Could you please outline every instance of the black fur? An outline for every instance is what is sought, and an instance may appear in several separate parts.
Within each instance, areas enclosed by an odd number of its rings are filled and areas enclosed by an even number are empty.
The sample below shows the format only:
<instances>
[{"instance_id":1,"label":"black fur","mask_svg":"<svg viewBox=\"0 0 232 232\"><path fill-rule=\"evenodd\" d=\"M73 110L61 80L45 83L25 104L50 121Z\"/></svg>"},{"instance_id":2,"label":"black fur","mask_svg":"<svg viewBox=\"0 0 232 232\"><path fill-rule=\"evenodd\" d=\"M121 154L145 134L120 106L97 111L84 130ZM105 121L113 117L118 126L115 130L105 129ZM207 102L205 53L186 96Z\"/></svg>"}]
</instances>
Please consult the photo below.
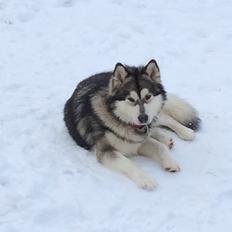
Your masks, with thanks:
<instances>
[{"instance_id":1,"label":"black fur","mask_svg":"<svg viewBox=\"0 0 232 232\"><path fill-rule=\"evenodd\" d=\"M70 134L77 144L82 147L88 150L91 150L98 140L99 140L103 137L105 132L110 130L98 116L94 110L92 104L91 99L97 95L102 94L105 96L101 96L105 99L107 106L107 112L117 121L121 124L124 123L112 113L114 108L114 104L116 100L125 100L125 99L129 93L128 89L129 87L130 91L134 89L138 94L142 88L147 88L154 95L162 94L164 101L166 98L166 92L161 84L151 80L150 78L144 78L144 75L146 75L144 67L133 67L125 66L128 73L128 78L124 85L120 88L112 95L108 95L108 88L110 80L113 74L113 72L100 73L90 77L80 82L77 86L73 94L70 99L66 102L64 110L64 120ZM145 133L141 130L136 130L135 128L135 133L143 135ZM125 126L129 126L126 123Z\"/></svg>"},{"instance_id":2,"label":"black fur","mask_svg":"<svg viewBox=\"0 0 232 232\"><path fill-rule=\"evenodd\" d=\"M195 119L194 117L191 121L184 124L185 126L195 131L198 131L200 129L201 125L201 119L197 117Z\"/></svg>"},{"instance_id":3,"label":"black fur","mask_svg":"<svg viewBox=\"0 0 232 232\"><path fill-rule=\"evenodd\" d=\"M108 86L109 81L109 77L113 74L110 72L104 73L97 74L80 82L77 86L73 94L70 99L66 102L64 110L64 120L70 134L76 143L80 146L90 151L95 142L94 139L97 139L105 134L101 133L103 127L104 127L93 111L90 100L93 95L101 89ZM86 123L85 124L86 128L85 133L92 133L93 137L92 141L87 142L85 138L81 135L77 129L78 119L85 119ZM81 104L83 107L79 108ZM85 89L86 87L86 91L82 91ZM95 123L93 125L93 119ZM80 94L79 96L76 94Z\"/></svg>"},{"instance_id":4,"label":"black fur","mask_svg":"<svg viewBox=\"0 0 232 232\"><path fill-rule=\"evenodd\" d=\"M92 147L88 144L86 142L81 136L78 132L76 128L75 118L73 109L72 98L70 98L66 103L64 109L64 120L68 129L69 132L72 137L77 144L82 147L88 150L92 149L90 148Z\"/></svg>"}]
</instances>

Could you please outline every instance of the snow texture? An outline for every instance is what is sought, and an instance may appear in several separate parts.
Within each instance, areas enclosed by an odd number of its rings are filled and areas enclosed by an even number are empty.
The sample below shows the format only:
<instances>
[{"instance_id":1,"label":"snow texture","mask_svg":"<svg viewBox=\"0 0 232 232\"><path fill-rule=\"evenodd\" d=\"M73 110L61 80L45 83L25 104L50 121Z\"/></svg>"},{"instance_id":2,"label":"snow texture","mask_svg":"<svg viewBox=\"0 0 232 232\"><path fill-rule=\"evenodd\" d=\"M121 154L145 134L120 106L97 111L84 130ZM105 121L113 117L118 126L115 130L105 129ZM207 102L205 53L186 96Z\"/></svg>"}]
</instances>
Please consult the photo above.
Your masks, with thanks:
<instances>
[{"instance_id":1,"label":"snow texture","mask_svg":"<svg viewBox=\"0 0 232 232\"><path fill-rule=\"evenodd\" d=\"M231 214L232 210L232 157L231 152L232 128L232 76L231 72L232 50L232 2L228 0L177 1L163 0L154 1L148 0L98 0L0 0L0 186L0 232L119 232L123 231L130 232L206 232L230 231L232 226ZM98 164L94 155L76 146L68 134L63 121L63 106L79 81L97 72L112 70L117 61L133 65L145 64L151 58L157 59L161 69L163 82L169 92L175 93L192 103L199 111L204 125L193 142L183 142L173 134L176 144L172 154L183 170L177 174L167 173L151 161L143 158L132 159L160 183L156 191L148 192L141 189L125 177L110 171Z\"/></svg>"}]
</instances>

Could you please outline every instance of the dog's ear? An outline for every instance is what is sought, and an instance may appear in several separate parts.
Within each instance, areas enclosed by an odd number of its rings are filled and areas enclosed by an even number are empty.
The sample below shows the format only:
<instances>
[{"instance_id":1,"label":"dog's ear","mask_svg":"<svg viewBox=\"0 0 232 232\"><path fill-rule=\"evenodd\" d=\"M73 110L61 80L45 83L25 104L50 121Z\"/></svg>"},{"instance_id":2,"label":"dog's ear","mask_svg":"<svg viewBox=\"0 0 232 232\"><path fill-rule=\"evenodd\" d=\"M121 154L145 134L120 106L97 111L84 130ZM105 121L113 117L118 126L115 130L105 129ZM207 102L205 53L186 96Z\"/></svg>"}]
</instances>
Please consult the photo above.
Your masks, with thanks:
<instances>
[{"instance_id":1,"label":"dog's ear","mask_svg":"<svg viewBox=\"0 0 232 232\"><path fill-rule=\"evenodd\" d=\"M113 72L113 76L114 78L120 80L118 81L124 82L124 81L126 78L128 74L128 73L125 66L123 64L119 63L117 63Z\"/></svg>"},{"instance_id":2,"label":"dog's ear","mask_svg":"<svg viewBox=\"0 0 232 232\"><path fill-rule=\"evenodd\" d=\"M159 83L161 82L160 77L160 72L157 62L153 59L148 62L148 63L145 67L145 73L153 80Z\"/></svg>"},{"instance_id":3,"label":"dog's ear","mask_svg":"<svg viewBox=\"0 0 232 232\"><path fill-rule=\"evenodd\" d=\"M114 91L116 89L120 87L126 79L128 75L128 72L126 68L123 64L119 63L117 63L113 72L113 74L110 81L109 86L109 91L111 95Z\"/></svg>"}]
</instances>

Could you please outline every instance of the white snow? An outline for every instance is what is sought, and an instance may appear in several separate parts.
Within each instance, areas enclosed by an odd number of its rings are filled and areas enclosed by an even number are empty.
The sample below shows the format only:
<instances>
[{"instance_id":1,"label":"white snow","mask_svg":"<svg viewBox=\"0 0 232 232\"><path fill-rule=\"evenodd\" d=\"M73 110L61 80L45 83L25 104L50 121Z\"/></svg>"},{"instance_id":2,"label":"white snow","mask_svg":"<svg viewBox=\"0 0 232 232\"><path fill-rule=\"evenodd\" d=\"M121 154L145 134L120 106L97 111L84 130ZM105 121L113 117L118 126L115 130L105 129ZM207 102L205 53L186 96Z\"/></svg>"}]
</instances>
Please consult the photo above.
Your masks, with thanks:
<instances>
[{"instance_id":1,"label":"white snow","mask_svg":"<svg viewBox=\"0 0 232 232\"><path fill-rule=\"evenodd\" d=\"M232 2L225 0L218 1L208 0L189 1L181 0L174 1L166 0L153 1L149 0L96 0L0 0L0 196L0 232L71 232L75 231L86 232L155 232L207 232L230 231L232 226L232 157L231 152L232 128L232 79L231 75L232 65ZM191 102L199 111L204 125L193 142L183 142L174 135L175 149L171 152L183 170L177 174L166 173L149 159L134 158L135 162L143 168L159 182L158 188L152 192L147 192L138 188L127 178L107 170L98 163L94 155L76 146L68 134L63 122L63 106L79 81L95 73L112 69L117 61L134 65L144 64L152 58L157 59L161 69L163 81L168 91L175 93Z\"/></svg>"}]
</instances>

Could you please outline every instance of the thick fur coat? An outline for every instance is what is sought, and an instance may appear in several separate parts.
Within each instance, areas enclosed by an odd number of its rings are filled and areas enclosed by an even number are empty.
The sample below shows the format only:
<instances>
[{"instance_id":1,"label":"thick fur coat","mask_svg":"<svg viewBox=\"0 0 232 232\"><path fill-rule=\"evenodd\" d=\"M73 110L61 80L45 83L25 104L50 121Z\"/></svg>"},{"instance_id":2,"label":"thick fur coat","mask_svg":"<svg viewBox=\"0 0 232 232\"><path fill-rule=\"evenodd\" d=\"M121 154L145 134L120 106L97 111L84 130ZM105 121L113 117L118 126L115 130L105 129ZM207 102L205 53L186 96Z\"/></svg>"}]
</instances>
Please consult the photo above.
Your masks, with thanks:
<instances>
[{"instance_id":1,"label":"thick fur coat","mask_svg":"<svg viewBox=\"0 0 232 232\"><path fill-rule=\"evenodd\" d=\"M116 64L114 71L97 74L86 79L79 83L73 94L66 103L64 110L64 119L70 134L79 146L95 152L99 161L105 166L111 169L126 175L131 179L139 186L146 189L151 190L156 186L155 180L134 164L128 157L132 155L140 155L148 157L156 161L166 170L172 172L180 171L179 165L173 160L169 154L168 148L172 147L173 143L172 139L168 137L162 127L166 127L176 132L179 137L186 140L190 140L194 138L194 132L199 126L200 121L196 110L186 102L176 96L167 94L161 82L159 68L155 60L151 60L146 66L135 67L125 66L120 63Z\"/></svg>"}]
</instances>

